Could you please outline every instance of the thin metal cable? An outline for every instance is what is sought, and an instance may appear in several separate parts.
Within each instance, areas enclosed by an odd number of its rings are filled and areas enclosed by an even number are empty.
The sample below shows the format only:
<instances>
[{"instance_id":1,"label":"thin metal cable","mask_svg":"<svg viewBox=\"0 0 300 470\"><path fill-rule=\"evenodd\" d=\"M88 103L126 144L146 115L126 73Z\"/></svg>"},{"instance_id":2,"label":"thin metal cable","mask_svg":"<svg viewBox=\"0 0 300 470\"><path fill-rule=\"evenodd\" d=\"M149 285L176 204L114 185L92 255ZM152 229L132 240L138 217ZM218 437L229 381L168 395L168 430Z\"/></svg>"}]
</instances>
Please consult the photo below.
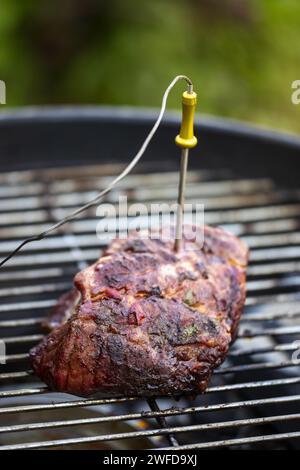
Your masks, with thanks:
<instances>
[{"instance_id":1,"label":"thin metal cable","mask_svg":"<svg viewBox=\"0 0 300 470\"><path fill-rule=\"evenodd\" d=\"M165 91L162 100L161 109L158 118L144 141L138 152L124 170L109 184L107 188L102 191L94 198L86 204L73 212L63 219L53 225L48 229L38 235L30 237L21 242L7 257L0 262L0 268L9 260L13 257L26 245L34 241L38 241L43 239L66 223L75 219L80 214L90 208L98 204L103 198L106 195L123 179L132 171L144 153L158 128L165 112L168 95L177 82L184 79L188 85L188 91L190 94L193 90L193 83L186 75L179 75L174 78Z\"/></svg>"}]
</instances>

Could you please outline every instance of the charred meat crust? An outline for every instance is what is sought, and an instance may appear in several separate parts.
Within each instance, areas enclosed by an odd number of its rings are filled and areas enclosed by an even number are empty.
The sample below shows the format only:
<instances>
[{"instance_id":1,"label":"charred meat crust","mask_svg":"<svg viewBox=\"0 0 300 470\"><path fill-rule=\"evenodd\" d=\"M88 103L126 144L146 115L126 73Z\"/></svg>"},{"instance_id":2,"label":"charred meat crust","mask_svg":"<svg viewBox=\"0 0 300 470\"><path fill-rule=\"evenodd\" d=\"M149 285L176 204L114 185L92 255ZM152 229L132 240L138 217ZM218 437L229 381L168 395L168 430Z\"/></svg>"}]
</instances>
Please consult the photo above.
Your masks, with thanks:
<instances>
[{"instance_id":1,"label":"charred meat crust","mask_svg":"<svg viewBox=\"0 0 300 470\"><path fill-rule=\"evenodd\" d=\"M173 250L173 242L160 239L143 239L138 233L133 233L125 240L115 240L97 262L75 276L75 288L69 293L62 297L51 313L47 326L55 329L39 345L31 350L31 360L35 373L53 389L87 397L96 394L150 396L202 392L207 386L213 370L222 363L236 331L245 300L245 284L248 249L239 239L221 229L205 227L203 247L192 239L192 228L185 227L189 242L185 241L185 248L177 256Z\"/></svg>"}]
</instances>

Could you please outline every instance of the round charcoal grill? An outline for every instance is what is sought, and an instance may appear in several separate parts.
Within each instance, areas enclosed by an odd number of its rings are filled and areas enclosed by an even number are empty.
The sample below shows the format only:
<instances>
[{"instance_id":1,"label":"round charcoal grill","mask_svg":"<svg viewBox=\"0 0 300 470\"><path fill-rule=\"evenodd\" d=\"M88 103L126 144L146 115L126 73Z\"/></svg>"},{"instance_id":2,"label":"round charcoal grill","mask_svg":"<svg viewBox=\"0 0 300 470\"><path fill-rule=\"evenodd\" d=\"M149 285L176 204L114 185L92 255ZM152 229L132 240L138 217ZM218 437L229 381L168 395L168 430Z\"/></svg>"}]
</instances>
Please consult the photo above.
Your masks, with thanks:
<instances>
[{"instance_id":1,"label":"round charcoal grill","mask_svg":"<svg viewBox=\"0 0 300 470\"><path fill-rule=\"evenodd\" d=\"M300 449L300 357L298 340L300 331L300 190L299 186L300 142L296 138L255 130L221 121L204 121L197 130L200 146L191 154L186 200L205 204L205 223L220 225L244 239L252 250L248 275L248 297L238 336L223 366L217 370L206 393L193 399L184 397L178 401L168 398L152 400L117 398L80 399L66 394L51 393L30 371L27 351L44 336L40 323L60 294L71 286L74 273L98 257L105 243L96 239L97 218L93 209L48 238L30 245L0 270L0 336L6 347L8 363L0 365L0 449L59 448L133 449L144 448L185 448ZM115 175L123 168L142 141L154 120L155 113L101 108L73 108L69 109L29 110L0 115L0 255L3 259L22 239L38 233L93 197ZM134 173L128 176L106 199L116 203L118 194L127 195L129 202L170 202L176 200L178 179L179 155L173 143L179 124L178 115L169 115ZM125 218L127 213L121 205L119 216Z\"/></svg>"}]
</instances>

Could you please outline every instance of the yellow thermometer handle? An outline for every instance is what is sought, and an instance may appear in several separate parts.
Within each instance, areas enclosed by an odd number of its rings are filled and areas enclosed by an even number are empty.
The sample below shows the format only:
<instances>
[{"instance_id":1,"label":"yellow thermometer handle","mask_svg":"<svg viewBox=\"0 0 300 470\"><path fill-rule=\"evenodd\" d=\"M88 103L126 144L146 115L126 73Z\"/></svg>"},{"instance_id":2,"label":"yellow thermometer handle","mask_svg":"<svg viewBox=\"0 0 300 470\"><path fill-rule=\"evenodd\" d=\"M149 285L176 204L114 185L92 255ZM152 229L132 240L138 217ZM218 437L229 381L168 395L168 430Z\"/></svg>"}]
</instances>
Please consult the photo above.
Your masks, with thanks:
<instances>
[{"instance_id":1,"label":"yellow thermometer handle","mask_svg":"<svg viewBox=\"0 0 300 470\"><path fill-rule=\"evenodd\" d=\"M195 92L189 93L185 91L182 96L182 121L179 135L176 136L175 141L176 145L182 148L194 148L197 144L197 139L194 135L194 117L197 100L197 95Z\"/></svg>"}]
</instances>

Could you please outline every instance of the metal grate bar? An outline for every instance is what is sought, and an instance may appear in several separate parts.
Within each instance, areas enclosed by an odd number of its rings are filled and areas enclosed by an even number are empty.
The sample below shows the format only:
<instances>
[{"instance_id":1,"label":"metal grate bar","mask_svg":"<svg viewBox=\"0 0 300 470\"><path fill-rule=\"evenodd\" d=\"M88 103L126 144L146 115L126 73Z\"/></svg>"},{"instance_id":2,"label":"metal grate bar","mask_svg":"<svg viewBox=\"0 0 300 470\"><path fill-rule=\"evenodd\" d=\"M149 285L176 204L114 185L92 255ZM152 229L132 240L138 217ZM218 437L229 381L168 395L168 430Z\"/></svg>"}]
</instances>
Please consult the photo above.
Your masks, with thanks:
<instances>
[{"instance_id":1,"label":"metal grate bar","mask_svg":"<svg viewBox=\"0 0 300 470\"><path fill-rule=\"evenodd\" d=\"M300 378L291 377L293 378L278 379L263 381L257 381L238 383L233 384L210 387L208 387L204 394L207 394L228 391L232 391L250 389L252 388L257 389L268 387L273 387L291 385L295 385L300 384ZM41 394L48 393L51 391L46 387L42 387L38 388L26 389L9 390L0 392L0 398L21 396ZM134 398L137 400L140 398L136 397ZM84 406L84 402L82 402L82 406ZM99 403L97 402L95 405ZM37 410L40 408L36 408Z\"/></svg>"},{"instance_id":2,"label":"metal grate bar","mask_svg":"<svg viewBox=\"0 0 300 470\"><path fill-rule=\"evenodd\" d=\"M235 409L239 408L263 406L288 403L298 403L300 400L300 395L293 395L289 396L286 396L262 399L241 401L228 403L219 403L214 405L179 408L173 408L156 411L144 411L140 413L135 413L126 415L128 421L133 415L133 419L138 419L155 418L160 416L167 417L185 414L192 414L198 412L205 412L222 411L226 409ZM120 403L130 401L135 401L141 398L134 397L130 398L107 399L103 400L86 400L56 403L44 405L30 405L18 406L4 407L0 409L0 414L34 411L42 411L54 409L73 408L84 406L107 405L105 404Z\"/></svg>"},{"instance_id":3,"label":"metal grate bar","mask_svg":"<svg viewBox=\"0 0 300 470\"><path fill-rule=\"evenodd\" d=\"M227 374L241 372L256 371L260 370L273 369L279 369L291 367L295 367L300 365L300 360L289 360L291 361L275 362L265 362L253 364L247 364L217 369L215 372L216 375L223 374Z\"/></svg>"},{"instance_id":4,"label":"metal grate bar","mask_svg":"<svg viewBox=\"0 0 300 470\"><path fill-rule=\"evenodd\" d=\"M270 328L266 328L262 330L258 331L250 330L251 329L244 330L240 330L242 331L238 334L239 338L250 338L260 336L266 336L287 335L291 335L300 333L300 325L298 326L290 326L284 327Z\"/></svg>"},{"instance_id":5,"label":"metal grate bar","mask_svg":"<svg viewBox=\"0 0 300 470\"><path fill-rule=\"evenodd\" d=\"M290 304L284 304L283 307L277 305L278 310L271 313L263 313L261 314L256 312L252 314L246 311L245 311L240 323L243 325L243 323L253 322L274 321L272 320L284 319L288 320L300 316L300 311L298 311L298 304L294 305ZM16 327L23 326L39 325L46 317L34 317L32 318L0 321L0 327L7 328L12 328ZM30 307L25 306L27 307L23 310L30 310ZM41 308L39 303L37 308ZM251 330L247 330L251 335Z\"/></svg>"},{"instance_id":6,"label":"metal grate bar","mask_svg":"<svg viewBox=\"0 0 300 470\"><path fill-rule=\"evenodd\" d=\"M195 425L175 427L170 427L166 430L163 426L161 429L132 432L117 434L112 434L104 436L97 436L97 439L102 440L126 439L132 437L159 436L168 433L174 433L189 432L211 430L217 430L225 428L253 425L259 425L280 422L286 422L300 419L300 414L292 414L290 415L280 415L261 418L234 420L232 421ZM38 430L81 425L98 424L112 421L110 417L100 417L98 418L79 419L64 421L57 421L41 423L35 423L23 425L4 426L0 428L0 433ZM116 416L115 421L127 420L127 416ZM40 446L43 443L36 443Z\"/></svg>"},{"instance_id":7,"label":"metal grate bar","mask_svg":"<svg viewBox=\"0 0 300 470\"><path fill-rule=\"evenodd\" d=\"M242 445L257 443L271 442L283 440L288 440L293 439L300 438L300 432L292 432L288 433L274 434L270 435L256 436L246 438L234 439L230 439L222 441L218 441L212 442L205 444L183 445L178 447L178 451L179 450L206 449ZM171 450L171 448L165 447L160 450Z\"/></svg>"},{"instance_id":8,"label":"metal grate bar","mask_svg":"<svg viewBox=\"0 0 300 470\"><path fill-rule=\"evenodd\" d=\"M99 399L81 400L62 402L48 404L32 405L13 406L5 407L0 408L0 415L15 413L19 413L50 410L59 409L78 408L78 407L106 405L110 404L125 403L138 400L140 399L136 397L125 397L123 398Z\"/></svg>"},{"instance_id":9,"label":"metal grate bar","mask_svg":"<svg viewBox=\"0 0 300 470\"><path fill-rule=\"evenodd\" d=\"M286 344L281 344L265 347L260 347L244 349L238 349L230 351L229 350L228 356L234 357L239 357L245 355L262 354L272 352L285 352L294 351L299 349L299 344L296 342L292 343Z\"/></svg>"},{"instance_id":10,"label":"metal grate bar","mask_svg":"<svg viewBox=\"0 0 300 470\"><path fill-rule=\"evenodd\" d=\"M36 294L56 292L64 291L71 287L69 282L67 283L45 284L43 285L27 286L11 288L0 289L0 297L8 297L22 296L30 294Z\"/></svg>"},{"instance_id":11,"label":"metal grate bar","mask_svg":"<svg viewBox=\"0 0 300 470\"><path fill-rule=\"evenodd\" d=\"M20 371L22 372L18 372L4 373L0 374L0 380L6 380L19 378L23 378L27 377L32 376L32 371Z\"/></svg>"},{"instance_id":12,"label":"metal grate bar","mask_svg":"<svg viewBox=\"0 0 300 470\"><path fill-rule=\"evenodd\" d=\"M0 282L8 282L22 280L31 281L29 280L39 281L43 279L59 278L65 276L67 276L71 278L74 273L73 269L64 265L60 268L56 268L50 267L46 269L22 269L22 271L10 271L3 269L0 273ZM248 277L253 278L259 276L274 276L280 274L291 273L300 271L300 262L277 262L277 263L258 265L250 265L248 268Z\"/></svg>"},{"instance_id":13,"label":"metal grate bar","mask_svg":"<svg viewBox=\"0 0 300 470\"><path fill-rule=\"evenodd\" d=\"M299 203L289 204L279 204L267 206L263 203L262 206L242 208L240 204L232 202L226 206L220 202L225 200L222 196L222 199L217 200L212 204L213 200L207 200L205 205L206 209L206 222L212 224L237 224L264 221L268 220L272 221L294 217L299 217ZM23 229L30 224L37 224L31 228L40 230L39 225L49 223L47 209L36 209L29 211L18 211L0 214L0 226L3 225L9 229L12 237L22 236L24 234ZM95 213L91 210L85 218L78 220L72 222L72 232L76 234L82 232L90 232L94 233L95 220L89 216ZM127 211L127 206L119 204L116 208L120 220L120 224L126 223ZM53 214L57 213L61 217L67 216L71 210L76 210L79 206L64 208L53 209ZM162 203L162 199L150 201L152 202L151 208L153 216L156 210L158 215L158 208L156 205ZM194 203L199 202L199 196L196 198L187 197L187 202ZM164 200L165 203L172 203L176 197L175 193L169 198ZM144 199L145 206L149 209L151 204ZM7 239L9 232L4 232ZM111 219L111 226L114 221ZM234 211L230 208L235 207ZM141 217L140 220L146 220ZM106 221L110 221L109 217ZM240 235L246 232L243 231Z\"/></svg>"},{"instance_id":14,"label":"metal grate bar","mask_svg":"<svg viewBox=\"0 0 300 470\"><path fill-rule=\"evenodd\" d=\"M279 312L272 314L250 314L245 313L244 317L241 321L241 326L245 323L252 322L273 321L279 319L285 318L286 319L291 319L296 318L300 316L300 312L292 312ZM14 328L22 326L40 325L46 317L37 317L35 318L28 318L24 319L8 320L0 321L0 327L5 328ZM254 336L260 335L260 332L251 332L251 330L247 330L245 334L254 334ZM239 337L243 337L244 333L242 331ZM280 329L278 334L283 333ZM3 341L7 340L2 338ZM297 331L294 332L297 333Z\"/></svg>"},{"instance_id":15,"label":"metal grate bar","mask_svg":"<svg viewBox=\"0 0 300 470\"><path fill-rule=\"evenodd\" d=\"M76 444L80 443L97 442L151 436L162 436L171 432L172 434L186 432L190 432L212 430L218 430L226 428L234 428L252 425L261 425L279 422L286 422L300 420L300 414L293 414L291 415L285 415L262 418L249 419L245 420L239 420L217 423L176 427L172 427L167 429L162 428L157 430L141 431L123 433L119 433L89 437L56 440L50 441L27 443L0 447L0 449L5 450L29 449L51 447ZM73 424L91 424L105 422L105 418L97 418L99 419L82 420L78 420ZM12 428L4 431L9 432L21 430L40 429L48 428L48 425L41 427L37 424L27 428L13 429ZM67 424L58 422L54 422L55 427L74 425L69 423ZM205 443L202 447L197 445L193 448L205 448ZM178 449L186 448L186 446L178 446ZM209 443L209 447L213 447L213 443ZM217 441L219 446L222 444ZM273 435L276 437L281 435ZM170 450L175 448L171 447Z\"/></svg>"},{"instance_id":16,"label":"metal grate bar","mask_svg":"<svg viewBox=\"0 0 300 470\"><path fill-rule=\"evenodd\" d=\"M54 305L55 305L56 301L54 300L40 300L42 301L24 302L23 302L15 304L8 304L0 305L0 313L5 312L17 311L24 310L28 310L39 309L43 308L48 309Z\"/></svg>"},{"instance_id":17,"label":"metal grate bar","mask_svg":"<svg viewBox=\"0 0 300 470\"><path fill-rule=\"evenodd\" d=\"M239 231L244 227L236 226L232 227L232 230L244 240L252 250L277 246L292 245L300 245L299 220L296 230L289 230L284 233L270 234L265 235L264 233L256 235L244 235ZM29 250L33 251L48 250L61 249L66 248L62 238L56 235L52 235L51 237L40 241L39 243L31 246ZM93 245L97 242L97 245L103 246L106 244L101 240L96 240L95 235L95 220L94 222L92 231L85 230L88 233L82 234L78 233L74 234L77 244L82 247ZM21 241L21 239L11 241L3 241L0 246L0 252L6 253L14 249L16 243ZM113 220L111 219L110 229L107 233L107 241L111 237L114 230L113 225ZM19 230L22 230L23 225L11 228L15 237L18 236ZM124 216L120 219L126 229L126 222L127 220ZM143 217L138 219L144 222L145 228L147 225L147 220ZM192 213L193 212L188 211L186 213L190 218ZM161 214L166 214L166 210L161 210ZM158 209L156 209L156 213L158 214ZM153 207L151 211L155 211ZM135 219L131 216L131 220ZM251 234L252 229L249 229Z\"/></svg>"},{"instance_id":18,"label":"metal grate bar","mask_svg":"<svg viewBox=\"0 0 300 470\"><path fill-rule=\"evenodd\" d=\"M253 388L258 389L268 387L273 387L289 385L298 384L300 383L300 379L296 377L289 378L260 381L245 382L226 385L216 386L212 387L208 387L205 394L215 393L227 391L232 391L249 389ZM0 398L20 396L24 396L34 394L41 394L48 393L49 389L46 387L39 387L41 388L25 389L9 390L0 392ZM135 397L135 401L139 399L138 397ZM85 406L83 401L81 406ZM94 404L98 404L98 402ZM36 408L37 410L40 408Z\"/></svg>"},{"instance_id":19,"label":"metal grate bar","mask_svg":"<svg viewBox=\"0 0 300 470\"><path fill-rule=\"evenodd\" d=\"M283 216L277 219L271 220L267 222L256 222L255 219L250 221L250 225L247 223L242 224L237 220L226 221L223 214L222 222L217 221L214 213L206 212L206 222L212 225L217 224L239 236L247 235L251 235L252 233L263 234L273 229L274 232L279 231L280 233L284 232L288 232L292 230L299 230L299 220L295 214L293 219ZM23 238L40 232L46 230L49 226L49 224L42 224L35 221L34 225L26 219L22 225L1 227L1 233L3 237L15 239L21 237ZM80 236L81 233L95 233L95 224L97 223L97 219L85 218L84 224L80 224L80 221L74 221L72 224L72 229L76 236ZM6 241L5 240L4 244L11 243ZM14 222L20 222L19 219Z\"/></svg>"},{"instance_id":20,"label":"metal grate bar","mask_svg":"<svg viewBox=\"0 0 300 470\"><path fill-rule=\"evenodd\" d=\"M29 254L18 255L18 256L10 261L10 268L33 266L33 264L37 266L45 265L62 264L66 265L67 264L74 263L74 258L69 251L62 251L57 253ZM281 260L285 260L297 258L300 258L300 247L284 247L275 249L261 250L254 251L251 257L251 261L261 262L272 261L280 263ZM97 249L86 249L82 248L83 257L83 261L92 262L101 256L101 250Z\"/></svg>"},{"instance_id":21,"label":"metal grate bar","mask_svg":"<svg viewBox=\"0 0 300 470\"><path fill-rule=\"evenodd\" d=\"M19 396L36 395L45 393L49 391L48 387L39 387L39 388L19 389L14 390L0 391L0 398L17 397Z\"/></svg>"},{"instance_id":22,"label":"metal grate bar","mask_svg":"<svg viewBox=\"0 0 300 470\"><path fill-rule=\"evenodd\" d=\"M9 337L1 338L0 341L1 341L6 344L26 343L31 343L41 341L45 335L39 334L35 334L37 335L32 335L13 337Z\"/></svg>"},{"instance_id":23,"label":"metal grate bar","mask_svg":"<svg viewBox=\"0 0 300 470\"><path fill-rule=\"evenodd\" d=\"M115 175L119 173L124 167L124 165L102 165L75 166L56 169L50 168L46 170L40 170L37 172L30 170L29 171L1 173L0 178L2 191L0 195L7 197L5 188L12 190L10 195L14 195L14 191L19 192L19 196L23 196L28 189L32 191L32 194L37 194L36 189L39 189L43 194L44 188L44 183L37 183L37 181L48 182L49 191L53 190L59 192L80 191L80 189L85 187L89 189L93 183L97 189L107 186ZM127 178L119 182L118 188L131 188L137 184L141 183L154 185L167 184L178 181L178 172L174 171L154 172L148 169L147 173L129 174ZM189 171L187 179L189 183L205 181L212 181L213 178L230 178L230 172L222 170L218 173L216 171L204 170L200 171ZM262 178L254 180L243 180L248 188L254 190L262 187L272 189L272 180ZM141 162L140 166L141 170L144 166ZM24 178L27 172L29 178Z\"/></svg>"},{"instance_id":24,"label":"metal grate bar","mask_svg":"<svg viewBox=\"0 0 300 470\"><path fill-rule=\"evenodd\" d=\"M287 202L296 196L292 192L287 199L285 194L275 193L269 193L228 195L229 187L227 190L221 185L218 190L214 189L213 183L209 183L209 194L214 190L217 194L221 192L221 196L208 194L204 187L205 183L199 185L187 185L187 199L201 198L208 210L221 209L228 209L244 207L275 205ZM34 213L39 214L39 221L43 221L47 220L44 212L49 206L61 208L64 213L66 209L75 209L97 196L97 190L83 193L68 193L68 195L49 195L46 200L44 196L38 197L22 197L22 206L24 211L29 210ZM156 203L162 201L170 201L176 199L177 188L177 184L172 187L158 189L153 187L150 194L148 191L130 190L128 193L120 191L110 193L112 194L106 198L111 201L116 200L116 194L123 194L128 196L128 202L138 199ZM8 217L8 224L15 220L15 215L20 213L20 199L11 199L0 200L0 210L2 213L9 212ZM234 194L235 188L233 183L232 192Z\"/></svg>"},{"instance_id":25,"label":"metal grate bar","mask_svg":"<svg viewBox=\"0 0 300 470\"><path fill-rule=\"evenodd\" d=\"M26 360L29 358L29 354L23 353L25 354L16 354L6 355L6 363L10 363L15 362Z\"/></svg>"},{"instance_id":26,"label":"metal grate bar","mask_svg":"<svg viewBox=\"0 0 300 470\"><path fill-rule=\"evenodd\" d=\"M257 312L253 314L249 313L247 313L246 312L244 320L242 317L242 321L258 321L256 322L265 321L271 321L281 319L292 319L299 316L300 315L300 311L296 307L293 312L293 307L288 306L290 307L289 308L282 311L273 312L269 313L257 313Z\"/></svg>"},{"instance_id":27,"label":"metal grate bar","mask_svg":"<svg viewBox=\"0 0 300 470\"><path fill-rule=\"evenodd\" d=\"M40 323L46 318L44 317L39 317L35 318L31 318L18 320L14 320L0 321L0 328L10 328L24 326L40 325Z\"/></svg>"},{"instance_id":28,"label":"metal grate bar","mask_svg":"<svg viewBox=\"0 0 300 470\"><path fill-rule=\"evenodd\" d=\"M295 190L284 191L274 187L271 180L257 179L218 179L206 178L205 174L190 170L187 178L188 182L187 190L189 195L213 196L226 195L232 196L234 194L241 197L245 195L260 196L264 195L269 200L276 200L276 193L280 199L299 198L299 191ZM124 180L119 182L118 187L111 192L109 196L113 194L128 190L135 199L148 200L154 197L161 199L169 197L177 190L178 172L149 173L149 174L130 175ZM47 185L47 201L50 197L52 202L67 203L81 203L91 196L96 191L101 191L111 182L112 178L94 179L89 178L88 182L80 181L80 188L73 182L67 179L58 183L49 181ZM33 208L39 203L45 203L44 191L45 187L43 183L37 186L2 185L0 193L0 210L13 210L15 201L22 199L24 203L24 207ZM16 205L17 210L21 206ZM46 179L49 180L49 174Z\"/></svg>"}]
</instances>

